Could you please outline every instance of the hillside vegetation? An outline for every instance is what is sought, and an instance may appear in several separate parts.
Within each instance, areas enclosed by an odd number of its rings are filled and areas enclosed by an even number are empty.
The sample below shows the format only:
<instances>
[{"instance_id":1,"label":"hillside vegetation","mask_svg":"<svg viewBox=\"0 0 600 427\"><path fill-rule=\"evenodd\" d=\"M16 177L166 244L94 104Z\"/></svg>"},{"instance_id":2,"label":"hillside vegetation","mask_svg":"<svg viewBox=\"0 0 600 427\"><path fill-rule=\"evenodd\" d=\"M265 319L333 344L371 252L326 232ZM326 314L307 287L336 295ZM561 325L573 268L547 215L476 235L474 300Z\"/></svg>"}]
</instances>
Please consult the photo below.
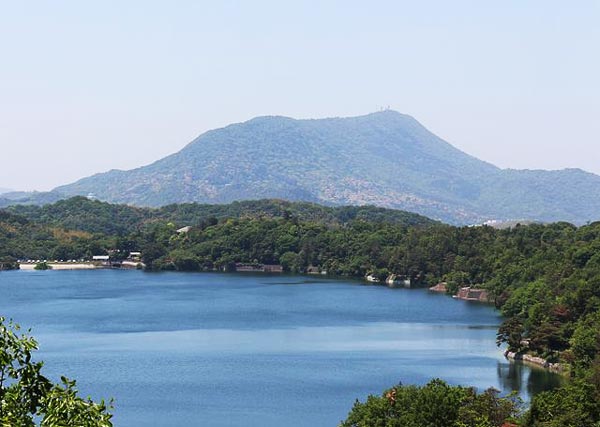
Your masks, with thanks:
<instances>
[{"instance_id":1,"label":"hillside vegetation","mask_svg":"<svg viewBox=\"0 0 600 427\"><path fill-rule=\"evenodd\" d=\"M199 224L208 218L279 218L294 217L299 220L330 224L344 224L354 220L363 220L380 223L382 222L412 226L430 225L436 222L426 217L402 211L371 206L351 206L329 207L306 202L289 202L281 200L264 200L236 202L229 204L214 205L190 203L186 204L174 204L154 209L112 204L82 197L76 197L47 205L15 205L7 208L6 211L25 217L32 221L48 225L97 233L123 235L137 230L155 222L166 221L182 226Z\"/></svg>"},{"instance_id":2,"label":"hillside vegetation","mask_svg":"<svg viewBox=\"0 0 600 427\"><path fill-rule=\"evenodd\" d=\"M236 263L282 264L286 271L303 272L311 265L330 274L362 277L369 273L383 278L390 273L408 276L415 285L428 286L444 280L452 293L462 286L473 285L487 289L504 316L504 320L498 331L498 342L519 353L527 353L567 366L565 373L573 378L564 388L536 396L523 423L528 426L556 427L561 426L596 427L600 421L600 221L579 227L565 222L523 225L500 230L489 227L457 227L434 222L415 215L372 208L336 208L271 201L232 204L228 206L174 205L159 210L132 208L76 198L41 208L14 208L9 212L0 210L0 261L26 257L72 259L110 252L122 258L130 251L141 251L147 270L177 270L181 271L228 270ZM69 229L68 224L83 224L79 230ZM359 406L360 414L370 414L370 409ZM108 232L92 229L95 222ZM184 232L176 231L183 225L191 227ZM377 406L384 401L372 400Z\"/></svg>"}]
</instances>

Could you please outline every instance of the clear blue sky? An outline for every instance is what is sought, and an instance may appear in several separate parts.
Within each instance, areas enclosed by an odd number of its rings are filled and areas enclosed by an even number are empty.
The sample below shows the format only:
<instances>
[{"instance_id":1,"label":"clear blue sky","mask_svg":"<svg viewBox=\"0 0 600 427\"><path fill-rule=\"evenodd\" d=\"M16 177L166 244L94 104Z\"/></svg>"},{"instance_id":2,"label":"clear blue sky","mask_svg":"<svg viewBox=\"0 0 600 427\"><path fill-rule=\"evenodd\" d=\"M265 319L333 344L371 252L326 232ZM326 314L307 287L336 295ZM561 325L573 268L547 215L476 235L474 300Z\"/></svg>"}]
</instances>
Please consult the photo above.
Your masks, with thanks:
<instances>
[{"instance_id":1,"label":"clear blue sky","mask_svg":"<svg viewBox=\"0 0 600 427\"><path fill-rule=\"evenodd\" d=\"M29 2L0 0L0 187L45 190L106 169L138 167L178 150L203 131L260 115L284 115L299 118L360 115L387 106L417 118L432 131L464 151L502 167L547 168L579 167L600 174L600 1L483 1L479 0L371 1L61 1Z\"/></svg>"}]
</instances>

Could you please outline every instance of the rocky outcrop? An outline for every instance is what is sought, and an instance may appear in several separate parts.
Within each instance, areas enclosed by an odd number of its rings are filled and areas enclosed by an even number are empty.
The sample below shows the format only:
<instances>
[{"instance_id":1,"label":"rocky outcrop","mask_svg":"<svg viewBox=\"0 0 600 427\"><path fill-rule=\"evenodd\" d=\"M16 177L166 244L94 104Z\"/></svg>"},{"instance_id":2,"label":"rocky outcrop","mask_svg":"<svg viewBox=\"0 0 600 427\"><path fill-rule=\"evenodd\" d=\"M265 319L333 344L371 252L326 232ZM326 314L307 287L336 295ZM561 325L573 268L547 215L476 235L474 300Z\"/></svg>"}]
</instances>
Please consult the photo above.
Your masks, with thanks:
<instances>
[{"instance_id":1,"label":"rocky outcrop","mask_svg":"<svg viewBox=\"0 0 600 427\"><path fill-rule=\"evenodd\" d=\"M437 284L436 285L429 288L429 291L433 292L446 293L448 292L447 283L445 282L441 282Z\"/></svg>"},{"instance_id":2,"label":"rocky outcrop","mask_svg":"<svg viewBox=\"0 0 600 427\"><path fill-rule=\"evenodd\" d=\"M507 359L515 361L519 361L541 367L557 373L561 373L565 371L565 367L563 364L550 362L543 358L535 356L528 354L513 352L507 350L504 354Z\"/></svg>"}]
</instances>

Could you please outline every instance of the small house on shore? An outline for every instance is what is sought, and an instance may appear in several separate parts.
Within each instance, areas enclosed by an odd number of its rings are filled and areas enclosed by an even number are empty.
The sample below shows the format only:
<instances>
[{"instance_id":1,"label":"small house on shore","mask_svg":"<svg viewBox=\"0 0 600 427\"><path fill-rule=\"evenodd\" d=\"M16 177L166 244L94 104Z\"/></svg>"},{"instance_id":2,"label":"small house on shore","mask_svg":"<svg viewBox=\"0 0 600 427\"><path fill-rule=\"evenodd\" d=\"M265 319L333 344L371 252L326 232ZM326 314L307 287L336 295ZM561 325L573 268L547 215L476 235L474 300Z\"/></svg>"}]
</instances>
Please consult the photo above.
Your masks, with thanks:
<instances>
[{"instance_id":1,"label":"small house on shore","mask_svg":"<svg viewBox=\"0 0 600 427\"><path fill-rule=\"evenodd\" d=\"M493 302L487 290L478 288L470 287L462 287L454 297L455 298L469 301L486 302Z\"/></svg>"},{"instance_id":2,"label":"small house on shore","mask_svg":"<svg viewBox=\"0 0 600 427\"><path fill-rule=\"evenodd\" d=\"M258 272L279 273L283 273L283 266L279 265L264 264L248 263L235 263L235 272Z\"/></svg>"},{"instance_id":3,"label":"small house on shore","mask_svg":"<svg viewBox=\"0 0 600 427\"><path fill-rule=\"evenodd\" d=\"M238 272L264 272L263 267L261 264L241 263L235 263L235 271Z\"/></svg>"},{"instance_id":4,"label":"small house on shore","mask_svg":"<svg viewBox=\"0 0 600 427\"><path fill-rule=\"evenodd\" d=\"M388 286L393 288L395 287L399 287L410 288L411 286L411 280L405 276L398 275L394 274L392 274L387 277L385 282Z\"/></svg>"},{"instance_id":5,"label":"small house on shore","mask_svg":"<svg viewBox=\"0 0 600 427\"><path fill-rule=\"evenodd\" d=\"M281 265L274 265L266 264L263 266L263 270L264 272L275 273L282 273L283 271L283 266Z\"/></svg>"},{"instance_id":6,"label":"small house on shore","mask_svg":"<svg viewBox=\"0 0 600 427\"><path fill-rule=\"evenodd\" d=\"M320 268L315 266L308 266L306 270L306 274L320 274Z\"/></svg>"},{"instance_id":7,"label":"small house on shore","mask_svg":"<svg viewBox=\"0 0 600 427\"><path fill-rule=\"evenodd\" d=\"M111 267L112 265L110 259L110 255L93 255L92 258L92 263L97 266L107 267Z\"/></svg>"}]
</instances>

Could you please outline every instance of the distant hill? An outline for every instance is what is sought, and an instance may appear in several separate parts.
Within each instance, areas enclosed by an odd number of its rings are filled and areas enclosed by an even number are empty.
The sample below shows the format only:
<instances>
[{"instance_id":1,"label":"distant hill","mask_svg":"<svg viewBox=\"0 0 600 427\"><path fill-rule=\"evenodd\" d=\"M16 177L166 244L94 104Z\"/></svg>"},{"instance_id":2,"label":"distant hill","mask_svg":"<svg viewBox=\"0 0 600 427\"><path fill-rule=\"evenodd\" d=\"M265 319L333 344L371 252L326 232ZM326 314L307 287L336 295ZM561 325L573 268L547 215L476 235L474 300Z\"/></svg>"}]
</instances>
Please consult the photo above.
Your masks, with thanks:
<instances>
[{"instance_id":1,"label":"distant hill","mask_svg":"<svg viewBox=\"0 0 600 427\"><path fill-rule=\"evenodd\" d=\"M54 252L57 247L68 245L72 245L79 248L87 246L90 242L90 236L84 232L73 230L69 231L36 223L31 221L24 217L4 210L0 210L0 269L3 268L2 264L8 261L13 261L19 258L44 259L57 252Z\"/></svg>"},{"instance_id":2,"label":"distant hill","mask_svg":"<svg viewBox=\"0 0 600 427\"><path fill-rule=\"evenodd\" d=\"M554 171L526 170L502 170L462 152L428 131L412 117L392 111L385 111L358 117L311 120L296 120L284 117L262 117L204 133L180 151L147 166L127 171L114 170L82 179L72 184L56 188L56 192L68 196L93 194L100 199L112 202L154 207L183 202L226 203L238 200L273 198L314 202L331 205L359 205L368 204L411 211L454 224L480 223L492 219L504 220L567 221L579 224L600 218L600 177L577 169Z\"/></svg>"},{"instance_id":3,"label":"distant hill","mask_svg":"<svg viewBox=\"0 0 600 427\"><path fill-rule=\"evenodd\" d=\"M13 190L6 188L1 188L0 186L0 194L8 193L13 191Z\"/></svg>"},{"instance_id":4,"label":"distant hill","mask_svg":"<svg viewBox=\"0 0 600 427\"><path fill-rule=\"evenodd\" d=\"M306 202L291 202L279 200L265 200L234 202L230 204L209 205L205 204L174 204L159 208L142 208L90 200L84 197L73 198L42 206L30 205L15 205L0 211L0 213L26 219L37 224L73 230L114 235L125 235L141 229L148 225L158 221L169 221L180 227L190 225L195 226L212 219L260 217L273 218L296 218L300 221L304 221L334 225L343 225L356 220L364 220L373 223L386 223L414 227L434 225L435 221L417 214L372 206L360 206L328 207Z\"/></svg>"},{"instance_id":5,"label":"distant hill","mask_svg":"<svg viewBox=\"0 0 600 427\"><path fill-rule=\"evenodd\" d=\"M65 199L67 196L54 191L52 192L37 192L10 192L0 195L0 208L1 208L13 205L44 205L49 203L53 203L59 200Z\"/></svg>"}]
</instances>

